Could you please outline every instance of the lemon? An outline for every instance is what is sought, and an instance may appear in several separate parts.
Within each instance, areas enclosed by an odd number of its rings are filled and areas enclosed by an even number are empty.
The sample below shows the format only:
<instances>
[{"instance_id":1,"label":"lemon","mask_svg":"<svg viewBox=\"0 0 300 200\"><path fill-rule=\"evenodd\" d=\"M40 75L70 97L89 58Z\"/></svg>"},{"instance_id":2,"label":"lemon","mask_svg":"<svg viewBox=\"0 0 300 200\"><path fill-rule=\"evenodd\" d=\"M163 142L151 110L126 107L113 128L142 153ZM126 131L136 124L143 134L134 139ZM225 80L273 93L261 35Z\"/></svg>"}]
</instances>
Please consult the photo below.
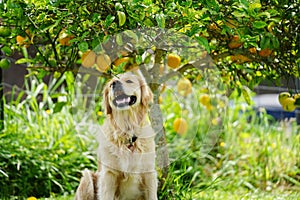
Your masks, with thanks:
<instances>
[{"instance_id":1,"label":"lemon","mask_svg":"<svg viewBox=\"0 0 300 200\"><path fill-rule=\"evenodd\" d=\"M202 105L207 106L209 106L211 102L210 96L208 94L204 94L200 96L199 101Z\"/></svg>"},{"instance_id":2,"label":"lemon","mask_svg":"<svg viewBox=\"0 0 300 200\"><path fill-rule=\"evenodd\" d=\"M235 49L240 47L244 44L240 41L239 36L235 35L228 45L229 48L231 49Z\"/></svg>"},{"instance_id":3,"label":"lemon","mask_svg":"<svg viewBox=\"0 0 300 200\"><path fill-rule=\"evenodd\" d=\"M95 64L96 60L96 53L90 50L86 51L84 54L83 52L82 59L82 66L87 67L85 68L89 68L91 67Z\"/></svg>"},{"instance_id":4,"label":"lemon","mask_svg":"<svg viewBox=\"0 0 300 200\"><path fill-rule=\"evenodd\" d=\"M282 106L285 111L291 112L295 110L296 109L295 102L296 100L295 99L291 97L287 97L284 101L283 99Z\"/></svg>"},{"instance_id":5,"label":"lemon","mask_svg":"<svg viewBox=\"0 0 300 200\"><path fill-rule=\"evenodd\" d=\"M248 49L251 54L256 54L257 53L257 49L254 47L252 47Z\"/></svg>"},{"instance_id":6,"label":"lemon","mask_svg":"<svg viewBox=\"0 0 300 200\"><path fill-rule=\"evenodd\" d=\"M185 96L186 96L192 92L192 84L190 80L186 78L181 78L177 83L177 89L180 95Z\"/></svg>"},{"instance_id":7,"label":"lemon","mask_svg":"<svg viewBox=\"0 0 300 200\"><path fill-rule=\"evenodd\" d=\"M58 37L60 45L65 46L69 46L71 45L70 40L71 40L75 37L72 35L67 33L65 29L64 29L60 32L59 37L59 39Z\"/></svg>"},{"instance_id":8,"label":"lemon","mask_svg":"<svg viewBox=\"0 0 300 200\"><path fill-rule=\"evenodd\" d=\"M70 46L70 40L74 38L74 36L66 36L68 37L60 38L59 41L60 45L65 46Z\"/></svg>"},{"instance_id":9,"label":"lemon","mask_svg":"<svg viewBox=\"0 0 300 200\"><path fill-rule=\"evenodd\" d=\"M169 67L174 69L178 68L181 62L181 60L180 56L176 55L177 54L170 53L169 55L168 53L167 63Z\"/></svg>"},{"instance_id":10,"label":"lemon","mask_svg":"<svg viewBox=\"0 0 300 200\"><path fill-rule=\"evenodd\" d=\"M127 66L127 64L130 60L130 58L128 57L121 57L123 58L119 58L114 61L114 65L117 67L121 65L121 64L125 66L126 64Z\"/></svg>"},{"instance_id":11,"label":"lemon","mask_svg":"<svg viewBox=\"0 0 300 200\"><path fill-rule=\"evenodd\" d=\"M10 28L2 26L0 26L0 36L2 37L6 37L10 36L11 33Z\"/></svg>"},{"instance_id":12,"label":"lemon","mask_svg":"<svg viewBox=\"0 0 300 200\"><path fill-rule=\"evenodd\" d=\"M162 104L163 100L162 96L159 96L158 100L158 104Z\"/></svg>"},{"instance_id":13,"label":"lemon","mask_svg":"<svg viewBox=\"0 0 300 200\"><path fill-rule=\"evenodd\" d=\"M259 55L262 57L267 57L271 55L272 51L272 50L268 48L264 48L266 49L261 49L263 50L259 51Z\"/></svg>"},{"instance_id":14,"label":"lemon","mask_svg":"<svg viewBox=\"0 0 300 200\"><path fill-rule=\"evenodd\" d=\"M96 57L96 61L97 69L102 72L106 72L109 68L111 64L111 60L109 56L106 54L101 54Z\"/></svg>"},{"instance_id":15,"label":"lemon","mask_svg":"<svg viewBox=\"0 0 300 200\"><path fill-rule=\"evenodd\" d=\"M188 126L186 120L183 118L176 118L173 123L173 128L177 134L182 135L184 135L186 133Z\"/></svg>"},{"instance_id":16,"label":"lemon","mask_svg":"<svg viewBox=\"0 0 300 200\"><path fill-rule=\"evenodd\" d=\"M4 69L8 69L10 66L10 61L8 59L4 58L5 59L1 59L0 62L0 68Z\"/></svg>"},{"instance_id":17,"label":"lemon","mask_svg":"<svg viewBox=\"0 0 300 200\"><path fill-rule=\"evenodd\" d=\"M18 35L16 38L16 40L17 44L23 46L21 45L27 44L27 41L28 39L29 38L25 37Z\"/></svg>"},{"instance_id":18,"label":"lemon","mask_svg":"<svg viewBox=\"0 0 300 200\"><path fill-rule=\"evenodd\" d=\"M294 94L293 98L296 100L300 98L300 93L296 93L298 94Z\"/></svg>"},{"instance_id":19,"label":"lemon","mask_svg":"<svg viewBox=\"0 0 300 200\"><path fill-rule=\"evenodd\" d=\"M278 97L279 103L282 105L283 102L286 98L291 97L290 93L286 92L281 92Z\"/></svg>"}]
</instances>

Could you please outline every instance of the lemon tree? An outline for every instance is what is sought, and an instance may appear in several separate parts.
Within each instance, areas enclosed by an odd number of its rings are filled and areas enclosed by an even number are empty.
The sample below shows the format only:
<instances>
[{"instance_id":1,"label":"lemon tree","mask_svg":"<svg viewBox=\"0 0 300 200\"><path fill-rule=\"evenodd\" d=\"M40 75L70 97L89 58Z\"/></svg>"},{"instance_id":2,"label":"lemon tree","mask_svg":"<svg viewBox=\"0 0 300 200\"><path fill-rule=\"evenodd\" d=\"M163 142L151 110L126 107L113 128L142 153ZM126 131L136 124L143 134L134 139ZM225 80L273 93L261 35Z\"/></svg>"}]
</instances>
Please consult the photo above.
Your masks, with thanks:
<instances>
[{"instance_id":1,"label":"lemon tree","mask_svg":"<svg viewBox=\"0 0 300 200\"><path fill-rule=\"evenodd\" d=\"M283 76L287 78L294 76L299 78L299 39L299 1L243 1L231 0L225 1L217 0L200 2L196 1L181 1L169 0L165 2L143 0L139 1L85 1L81 0L75 1L21 1L0 1L0 8L1 17L0 26L1 69L9 66L8 60L27 68L30 72L42 79L45 74L54 73L59 75L71 70L76 75L80 67L85 73L108 78L125 71L139 67L154 94L154 101L158 103L163 83L175 78L186 80L179 84L177 89L181 95L188 98L199 77L199 70L216 65L222 76L222 81L229 85L232 89L237 89L240 94L245 94L243 89L245 85L252 88L261 81L267 78L274 80ZM162 146L166 144L165 132L162 128L163 122L159 107L153 106L150 115L153 126L158 129L161 136L158 145ZM293 95L282 102L285 110L293 110L299 101ZM204 96L198 101L211 110L208 98ZM13 52L17 52L24 57L16 60L9 57ZM151 30L137 33L131 30L149 29ZM117 36L116 33L125 33ZM178 34L186 36L181 38Z\"/></svg>"},{"instance_id":2,"label":"lemon tree","mask_svg":"<svg viewBox=\"0 0 300 200\"><path fill-rule=\"evenodd\" d=\"M149 28L150 27L173 28L177 31L185 34L199 42L211 55L218 66L224 73L224 79L230 78L234 80L229 83L235 86L237 81L252 87L264 78L274 78L282 76L299 76L299 49L297 45L299 41L298 31L299 17L299 2L295 0L287 2L270 1L266 2L258 1L221 1L217 0L201 2L192 2L188 3L180 2L173 4L171 0L165 5L148 1L135 2L121 1L116 2L111 0L103 2L84 1L80 0L72 3L68 1L48 3L47 1L33 1L29 3L25 1L11 2L0 2L1 19L0 30L1 40L0 44L8 46L15 50L25 47L33 46L35 52L17 63L28 65L33 68L37 66L45 66L44 70L63 72L67 70L72 70L81 64L80 55L89 49L93 49L102 42L108 39L110 35L126 29L133 29L139 27ZM170 52L170 67L177 68L180 62L180 55L175 55ZM23 44L19 47L16 43Z\"/></svg>"}]
</instances>

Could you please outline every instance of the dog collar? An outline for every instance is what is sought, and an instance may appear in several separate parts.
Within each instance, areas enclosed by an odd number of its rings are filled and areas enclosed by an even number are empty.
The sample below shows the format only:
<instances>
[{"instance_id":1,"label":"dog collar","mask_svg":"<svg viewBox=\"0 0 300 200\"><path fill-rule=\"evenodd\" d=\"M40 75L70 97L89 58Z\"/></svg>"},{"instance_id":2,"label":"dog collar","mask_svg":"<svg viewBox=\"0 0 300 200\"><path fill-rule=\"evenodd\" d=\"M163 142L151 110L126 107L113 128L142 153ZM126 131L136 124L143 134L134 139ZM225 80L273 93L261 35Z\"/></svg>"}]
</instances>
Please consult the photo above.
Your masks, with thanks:
<instances>
[{"instance_id":1,"label":"dog collar","mask_svg":"<svg viewBox=\"0 0 300 200\"><path fill-rule=\"evenodd\" d=\"M132 138L131 137L129 143L131 144L135 142L136 141L138 137L135 135L133 135Z\"/></svg>"},{"instance_id":2,"label":"dog collar","mask_svg":"<svg viewBox=\"0 0 300 200\"><path fill-rule=\"evenodd\" d=\"M127 145L128 149L133 150L133 145L135 141L136 141L138 137L135 135L133 135L129 140L129 144Z\"/></svg>"}]
</instances>

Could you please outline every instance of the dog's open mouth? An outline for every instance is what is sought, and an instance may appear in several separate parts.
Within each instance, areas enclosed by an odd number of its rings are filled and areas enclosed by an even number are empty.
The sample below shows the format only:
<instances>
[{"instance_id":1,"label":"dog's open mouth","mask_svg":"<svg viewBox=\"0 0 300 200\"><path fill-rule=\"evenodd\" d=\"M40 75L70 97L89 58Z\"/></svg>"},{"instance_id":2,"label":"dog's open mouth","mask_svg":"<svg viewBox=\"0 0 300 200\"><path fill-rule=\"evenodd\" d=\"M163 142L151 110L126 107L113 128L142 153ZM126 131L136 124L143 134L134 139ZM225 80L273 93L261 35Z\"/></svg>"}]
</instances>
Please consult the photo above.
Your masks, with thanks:
<instances>
[{"instance_id":1,"label":"dog's open mouth","mask_svg":"<svg viewBox=\"0 0 300 200\"><path fill-rule=\"evenodd\" d=\"M131 96L129 96L125 94L121 94L121 95L116 96L114 100L113 99L113 104L117 107L121 108L123 107L130 106L136 103L137 97L133 95Z\"/></svg>"}]
</instances>

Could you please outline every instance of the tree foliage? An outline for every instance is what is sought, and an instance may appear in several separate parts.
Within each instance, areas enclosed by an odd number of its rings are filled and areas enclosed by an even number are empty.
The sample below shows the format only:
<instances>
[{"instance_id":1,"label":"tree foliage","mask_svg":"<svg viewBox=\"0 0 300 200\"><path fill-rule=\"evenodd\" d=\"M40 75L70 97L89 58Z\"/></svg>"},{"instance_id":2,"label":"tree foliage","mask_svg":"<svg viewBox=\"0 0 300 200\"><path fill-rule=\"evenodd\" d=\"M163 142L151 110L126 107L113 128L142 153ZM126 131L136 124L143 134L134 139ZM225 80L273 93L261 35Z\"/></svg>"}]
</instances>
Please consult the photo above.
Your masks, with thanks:
<instances>
[{"instance_id":1,"label":"tree foliage","mask_svg":"<svg viewBox=\"0 0 300 200\"><path fill-rule=\"evenodd\" d=\"M148 0L139 1L46 1L4 1L0 4L1 16L1 30L9 29L9 34L2 30L1 40L2 58L10 56L11 50L23 52L24 57L15 63L22 64L39 71L42 76L47 71L55 71L62 72L77 69L80 65L80 55L89 49L93 49L112 35L127 30L149 27L157 27L171 29L182 33L196 40L204 46L224 75L224 79L227 83L254 85L264 78L277 78L281 76L299 76L299 4L298 0L288 1L279 1L275 0L263 1L256 0L252 1L241 0L213 1L177 1L173 0L152 2Z\"/></svg>"}]
</instances>

